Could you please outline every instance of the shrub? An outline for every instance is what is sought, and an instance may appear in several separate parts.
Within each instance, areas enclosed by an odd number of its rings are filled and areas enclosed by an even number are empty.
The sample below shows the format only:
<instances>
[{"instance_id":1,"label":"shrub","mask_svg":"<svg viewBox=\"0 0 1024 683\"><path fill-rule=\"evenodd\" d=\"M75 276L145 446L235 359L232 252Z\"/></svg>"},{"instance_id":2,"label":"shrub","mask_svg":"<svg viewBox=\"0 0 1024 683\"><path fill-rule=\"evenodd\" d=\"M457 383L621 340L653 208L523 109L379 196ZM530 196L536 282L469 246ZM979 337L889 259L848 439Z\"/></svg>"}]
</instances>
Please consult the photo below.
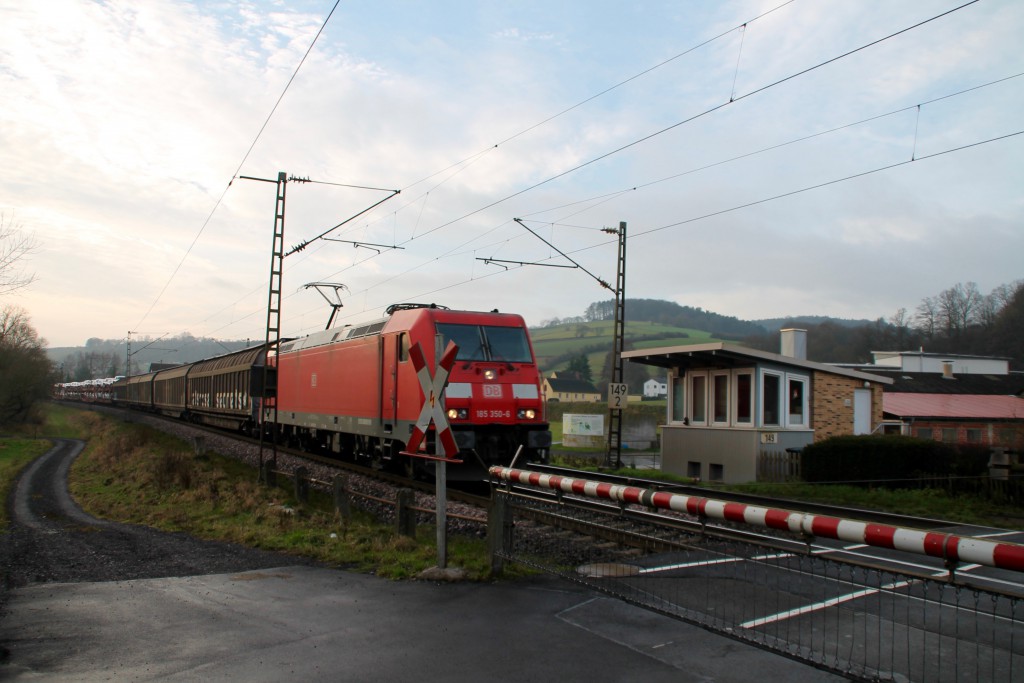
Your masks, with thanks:
<instances>
[{"instance_id":1,"label":"shrub","mask_svg":"<svg viewBox=\"0 0 1024 683\"><path fill-rule=\"evenodd\" d=\"M895 483L917 478L923 475L947 475L953 473L954 463L958 462L956 449L948 444L929 440L896 435L834 436L803 448L801 465L803 479L808 482L868 482L883 483L887 481Z\"/></svg>"}]
</instances>

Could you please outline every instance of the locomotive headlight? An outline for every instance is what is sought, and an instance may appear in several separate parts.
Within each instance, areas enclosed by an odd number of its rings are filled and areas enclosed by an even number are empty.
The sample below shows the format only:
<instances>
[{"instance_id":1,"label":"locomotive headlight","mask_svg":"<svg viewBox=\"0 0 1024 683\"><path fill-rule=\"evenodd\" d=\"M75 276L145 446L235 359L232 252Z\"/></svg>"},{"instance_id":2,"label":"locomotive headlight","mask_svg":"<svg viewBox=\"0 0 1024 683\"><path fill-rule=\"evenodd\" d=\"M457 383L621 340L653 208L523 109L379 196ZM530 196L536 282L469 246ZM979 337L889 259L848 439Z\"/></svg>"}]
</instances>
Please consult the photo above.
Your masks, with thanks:
<instances>
[{"instance_id":1,"label":"locomotive headlight","mask_svg":"<svg viewBox=\"0 0 1024 683\"><path fill-rule=\"evenodd\" d=\"M497 376L496 370L492 369L486 369L483 374L484 379L491 381L495 380Z\"/></svg>"},{"instance_id":2,"label":"locomotive headlight","mask_svg":"<svg viewBox=\"0 0 1024 683\"><path fill-rule=\"evenodd\" d=\"M468 410L464 408L462 409L457 409L453 408L447 410L447 417L451 420L462 419L466 419L468 416Z\"/></svg>"},{"instance_id":3,"label":"locomotive headlight","mask_svg":"<svg viewBox=\"0 0 1024 683\"><path fill-rule=\"evenodd\" d=\"M536 411L533 409L519 409L517 412L517 418L522 419L533 420L536 416Z\"/></svg>"}]
</instances>

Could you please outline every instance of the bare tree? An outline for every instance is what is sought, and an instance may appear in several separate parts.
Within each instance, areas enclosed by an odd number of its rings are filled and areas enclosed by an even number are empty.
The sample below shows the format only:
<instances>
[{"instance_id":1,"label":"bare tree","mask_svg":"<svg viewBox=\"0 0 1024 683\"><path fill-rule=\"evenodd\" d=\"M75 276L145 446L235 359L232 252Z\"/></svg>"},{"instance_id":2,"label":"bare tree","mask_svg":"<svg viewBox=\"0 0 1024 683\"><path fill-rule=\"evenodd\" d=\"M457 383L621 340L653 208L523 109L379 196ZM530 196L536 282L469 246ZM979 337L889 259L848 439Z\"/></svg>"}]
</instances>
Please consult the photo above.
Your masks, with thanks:
<instances>
[{"instance_id":1,"label":"bare tree","mask_svg":"<svg viewBox=\"0 0 1024 683\"><path fill-rule=\"evenodd\" d=\"M0 346L16 349L27 349L46 345L39 340L37 332L31 325L27 312L18 306L7 305L0 309Z\"/></svg>"},{"instance_id":2,"label":"bare tree","mask_svg":"<svg viewBox=\"0 0 1024 683\"><path fill-rule=\"evenodd\" d=\"M10 422L23 421L30 417L34 405L49 394L52 383L56 378L53 365L48 359L45 352L45 341L39 338L37 333L30 323L27 313L23 309L5 305L0 311L0 379L0 425Z\"/></svg>"},{"instance_id":3,"label":"bare tree","mask_svg":"<svg viewBox=\"0 0 1024 683\"><path fill-rule=\"evenodd\" d=\"M35 274L26 272L20 265L24 260L38 248L34 235L24 233L20 225L16 224L4 214L0 213L0 294L8 294L28 286L35 280Z\"/></svg>"},{"instance_id":4,"label":"bare tree","mask_svg":"<svg viewBox=\"0 0 1024 683\"><path fill-rule=\"evenodd\" d=\"M1017 292L1024 287L1024 280L1017 280L1010 283L1000 285L993 289L989 295L983 297L979 311L979 322L988 327L994 325L1001 312L1014 298Z\"/></svg>"},{"instance_id":5,"label":"bare tree","mask_svg":"<svg viewBox=\"0 0 1024 683\"><path fill-rule=\"evenodd\" d=\"M965 284L960 283L940 293L938 297L939 318L949 337L958 339L973 324L977 322L981 311L983 298L974 282L969 282Z\"/></svg>"},{"instance_id":6,"label":"bare tree","mask_svg":"<svg viewBox=\"0 0 1024 683\"><path fill-rule=\"evenodd\" d=\"M925 297L916 309L915 321L917 330L928 340L934 337L937 331L939 324L939 305L936 297Z\"/></svg>"},{"instance_id":7,"label":"bare tree","mask_svg":"<svg viewBox=\"0 0 1024 683\"><path fill-rule=\"evenodd\" d=\"M895 332L895 342L897 350L905 349L910 337L910 317L906 308L901 307L896 312L889 320Z\"/></svg>"}]
</instances>

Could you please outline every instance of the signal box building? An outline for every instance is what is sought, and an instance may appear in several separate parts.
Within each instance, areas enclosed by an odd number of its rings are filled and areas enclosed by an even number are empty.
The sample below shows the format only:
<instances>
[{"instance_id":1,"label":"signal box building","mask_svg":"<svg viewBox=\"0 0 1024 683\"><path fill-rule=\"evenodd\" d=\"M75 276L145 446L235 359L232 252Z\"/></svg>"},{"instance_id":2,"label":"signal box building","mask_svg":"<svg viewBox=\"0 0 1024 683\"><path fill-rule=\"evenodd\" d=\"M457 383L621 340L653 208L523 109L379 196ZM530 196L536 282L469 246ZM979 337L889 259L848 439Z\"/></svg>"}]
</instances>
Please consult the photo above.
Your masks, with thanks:
<instances>
[{"instance_id":1,"label":"signal box building","mask_svg":"<svg viewBox=\"0 0 1024 683\"><path fill-rule=\"evenodd\" d=\"M660 367L668 373L668 404L666 422L662 428L662 471L726 483L742 483L766 478L765 473L792 460L786 456L817 440L839 435L873 433L883 421L883 386L893 383L891 378L851 369L806 360L806 331L793 329L781 331L781 353L766 352L724 342L629 351L622 353L623 360Z\"/></svg>"}]
</instances>

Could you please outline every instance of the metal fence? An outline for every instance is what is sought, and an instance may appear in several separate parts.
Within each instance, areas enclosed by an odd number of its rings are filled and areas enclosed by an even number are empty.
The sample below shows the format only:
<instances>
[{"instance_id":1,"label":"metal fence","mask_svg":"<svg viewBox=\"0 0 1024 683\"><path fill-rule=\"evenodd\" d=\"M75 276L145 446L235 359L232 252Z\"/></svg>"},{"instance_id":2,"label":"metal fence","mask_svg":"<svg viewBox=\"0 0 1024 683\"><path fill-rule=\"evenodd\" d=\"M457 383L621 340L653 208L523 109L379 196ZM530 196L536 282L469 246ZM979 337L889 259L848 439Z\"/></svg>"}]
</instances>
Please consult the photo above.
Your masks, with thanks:
<instances>
[{"instance_id":1,"label":"metal fence","mask_svg":"<svg viewBox=\"0 0 1024 683\"><path fill-rule=\"evenodd\" d=\"M846 564L815 553L784 550L678 530L616 514L613 506L605 522L595 522L594 512L555 502L496 490L491 533L495 558L527 565L583 584L638 605L845 675L866 680L947 681L1024 681L1024 603L1017 597L954 585L945 580L884 569ZM597 526L627 530L631 541L615 542L614 534L596 533Z\"/></svg>"}]
</instances>

